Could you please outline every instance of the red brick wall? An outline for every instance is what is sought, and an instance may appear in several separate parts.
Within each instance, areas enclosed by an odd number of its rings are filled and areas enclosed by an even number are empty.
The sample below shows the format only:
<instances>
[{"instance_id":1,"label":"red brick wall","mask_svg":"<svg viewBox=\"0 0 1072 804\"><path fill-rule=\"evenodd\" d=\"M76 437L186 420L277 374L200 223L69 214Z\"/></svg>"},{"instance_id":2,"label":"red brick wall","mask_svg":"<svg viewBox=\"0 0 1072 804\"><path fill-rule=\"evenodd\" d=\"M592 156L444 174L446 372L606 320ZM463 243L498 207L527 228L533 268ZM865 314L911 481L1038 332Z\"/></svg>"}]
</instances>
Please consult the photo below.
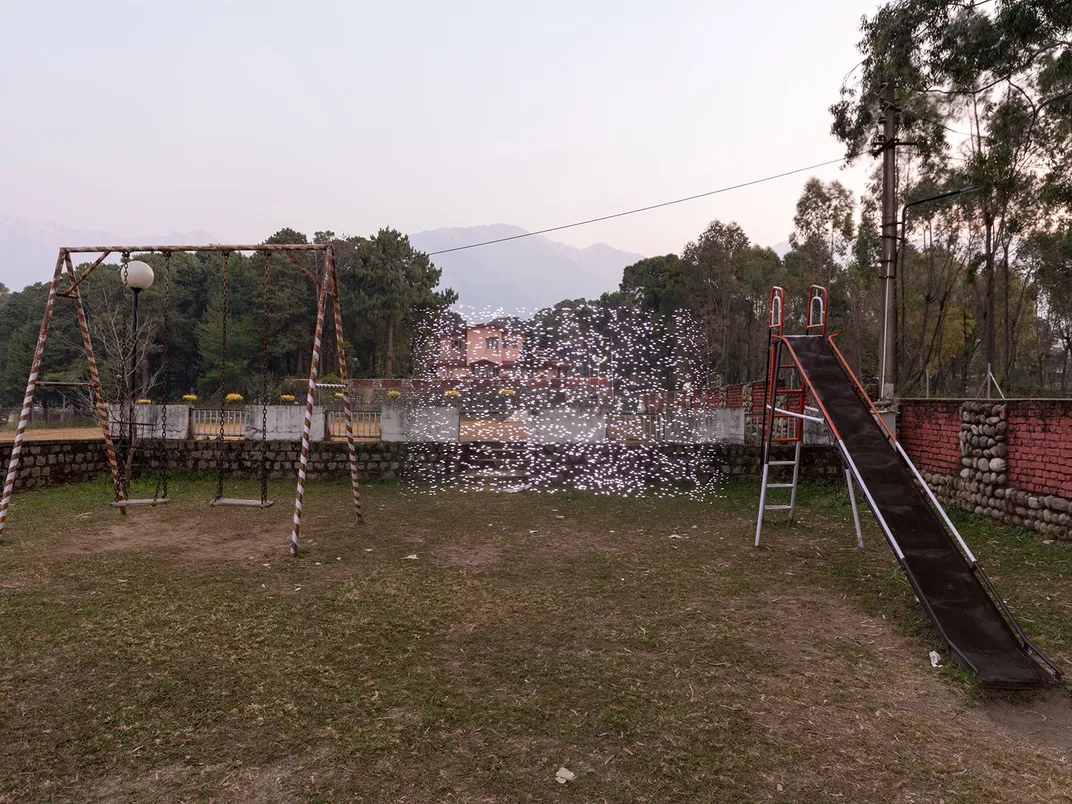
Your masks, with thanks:
<instances>
[{"instance_id":1,"label":"red brick wall","mask_svg":"<svg viewBox=\"0 0 1072 804\"><path fill-rule=\"evenodd\" d=\"M898 437L902 445L919 469L926 471L954 475L960 471L960 460L961 402L952 400L907 400L902 403Z\"/></svg>"},{"instance_id":2,"label":"red brick wall","mask_svg":"<svg viewBox=\"0 0 1072 804\"><path fill-rule=\"evenodd\" d=\"M1053 494L1072 499L1072 401L1068 400L1012 401L1007 405L1009 484L1038 494Z\"/></svg>"}]
</instances>

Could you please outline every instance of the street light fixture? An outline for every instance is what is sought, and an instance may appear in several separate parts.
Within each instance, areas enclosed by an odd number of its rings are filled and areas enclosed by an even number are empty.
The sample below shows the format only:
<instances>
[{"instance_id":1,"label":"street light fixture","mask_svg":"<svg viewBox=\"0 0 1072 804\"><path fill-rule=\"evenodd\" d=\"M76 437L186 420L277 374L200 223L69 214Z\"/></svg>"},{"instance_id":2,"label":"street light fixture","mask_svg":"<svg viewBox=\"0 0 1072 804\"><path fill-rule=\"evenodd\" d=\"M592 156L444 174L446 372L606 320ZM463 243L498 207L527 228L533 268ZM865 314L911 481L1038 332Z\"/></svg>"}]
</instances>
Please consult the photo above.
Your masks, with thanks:
<instances>
[{"instance_id":1,"label":"street light fixture","mask_svg":"<svg viewBox=\"0 0 1072 804\"><path fill-rule=\"evenodd\" d=\"M885 399L892 399L894 388L896 364L894 353L896 339L892 307L895 289L895 280L899 270L904 250L903 246L897 250L894 257L893 271L888 273L884 281L883 321L880 342L880 398ZM906 239L906 221L908 208L975 191L982 190L982 186L972 185L910 202L903 205L901 213L900 239L902 246Z\"/></svg>"},{"instance_id":2,"label":"street light fixture","mask_svg":"<svg viewBox=\"0 0 1072 804\"><path fill-rule=\"evenodd\" d=\"M153 284L154 278L154 273L150 265L142 261L135 260L127 263L125 267L121 269L121 280L126 287L136 293L149 288Z\"/></svg>"},{"instance_id":3,"label":"street light fixture","mask_svg":"<svg viewBox=\"0 0 1072 804\"><path fill-rule=\"evenodd\" d=\"M134 425L134 401L135 395L134 384L137 373L137 362L138 304L140 292L152 286L155 277L151 266L142 261L135 260L125 263L120 270L121 283L128 289L132 291L131 312L133 341L134 345L131 349L130 360L128 389L129 393L128 404L132 429Z\"/></svg>"}]
</instances>

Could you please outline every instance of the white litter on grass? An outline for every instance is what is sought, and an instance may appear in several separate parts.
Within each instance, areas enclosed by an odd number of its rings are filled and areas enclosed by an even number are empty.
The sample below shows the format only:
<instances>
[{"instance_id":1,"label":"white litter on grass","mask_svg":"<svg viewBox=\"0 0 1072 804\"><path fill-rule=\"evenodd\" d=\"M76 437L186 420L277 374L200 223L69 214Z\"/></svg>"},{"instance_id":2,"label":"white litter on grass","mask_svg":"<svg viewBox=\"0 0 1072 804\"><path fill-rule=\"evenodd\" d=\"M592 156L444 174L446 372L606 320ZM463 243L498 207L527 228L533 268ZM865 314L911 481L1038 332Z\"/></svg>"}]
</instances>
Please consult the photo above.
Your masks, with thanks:
<instances>
[{"instance_id":1,"label":"white litter on grass","mask_svg":"<svg viewBox=\"0 0 1072 804\"><path fill-rule=\"evenodd\" d=\"M413 554L405 556L403 560L415 560L419 559L417 554Z\"/></svg>"},{"instance_id":2,"label":"white litter on grass","mask_svg":"<svg viewBox=\"0 0 1072 804\"><path fill-rule=\"evenodd\" d=\"M372 552L373 550L373 548L365 548L364 551L367 552ZM338 559L336 560L340 560L342 559Z\"/></svg>"},{"instance_id":3,"label":"white litter on grass","mask_svg":"<svg viewBox=\"0 0 1072 804\"><path fill-rule=\"evenodd\" d=\"M555 780L560 784L565 784L575 778L575 773L564 767L560 767L556 773Z\"/></svg>"},{"instance_id":4,"label":"white litter on grass","mask_svg":"<svg viewBox=\"0 0 1072 804\"><path fill-rule=\"evenodd\" d=\"M940 655L935 651L930 651L929 656L932 668L939 668L943 667L940 661Z\"/></svg>"},{"instance_id":5,"label":"white litter on grass","mask_svg":"<svg viewBox=\"0 0 1072 804\"><path fill-rule=\"evenodd\" d=\"M669 538L672 539L683 539L682 535L676 534L670 534Z\"/></svg>"}]
</instances>

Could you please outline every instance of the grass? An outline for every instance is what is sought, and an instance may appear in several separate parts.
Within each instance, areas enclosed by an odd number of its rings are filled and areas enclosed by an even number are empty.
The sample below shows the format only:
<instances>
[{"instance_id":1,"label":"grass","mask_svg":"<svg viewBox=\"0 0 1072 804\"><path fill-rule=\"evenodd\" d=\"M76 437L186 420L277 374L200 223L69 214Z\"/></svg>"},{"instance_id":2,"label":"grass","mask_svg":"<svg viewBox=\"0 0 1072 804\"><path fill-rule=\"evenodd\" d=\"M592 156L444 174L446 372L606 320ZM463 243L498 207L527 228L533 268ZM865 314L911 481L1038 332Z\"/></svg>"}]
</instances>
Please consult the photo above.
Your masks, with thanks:
<instances>
[{"instance_id":1,"label":"grass","mask_svg":"<svg viewBox=\"0 0 1072 804\"><path fill-rule=\"evenodd\" d=\"M1072 717L1065 693L992 700L954 667L932 670L927 652L942 648L873 526L866 527L867 551L857 552L844 490L806 486L798 524L770 523L761 550L752 549L757 488L733 484L717 500L627 500L579 494L419 493L398 483L365 486L366 525L354 528L347 485L314 483L307 492L301 557L286 557L292 486L273 485L271 510L211 509L212 481L179 477L167 508L134 511L122 522L100 483L18 495L0 551L0 801L557 801L900 801L1065 800ZM1034 638L1062 667L1072 667L1072 556L1067 547L962 515L957 523ZM253 483L233 483L227 496L256 496ZM562 765L577 774L566 786L553 780Z\"/></svg>"}]
</instances>

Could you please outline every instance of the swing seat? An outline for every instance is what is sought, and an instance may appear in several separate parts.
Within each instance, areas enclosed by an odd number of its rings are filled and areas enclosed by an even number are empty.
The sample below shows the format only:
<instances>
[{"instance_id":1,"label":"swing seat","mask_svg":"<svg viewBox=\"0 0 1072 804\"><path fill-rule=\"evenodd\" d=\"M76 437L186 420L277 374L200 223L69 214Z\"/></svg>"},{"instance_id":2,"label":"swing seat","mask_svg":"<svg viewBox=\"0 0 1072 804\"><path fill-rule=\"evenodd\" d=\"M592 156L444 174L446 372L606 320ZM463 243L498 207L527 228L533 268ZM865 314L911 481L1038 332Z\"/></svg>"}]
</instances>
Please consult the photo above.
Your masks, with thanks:
<instances>
[{"instance_id":1,"label":"swing seat","mask_svg":"<svg viewBox=\"0 0 1072 804\"><path fill-rule=\"evenodd\" d=\"M219 498L211 502L211 506L239 507L247 507L266 508L273 505L273 500L263 501L256 499L226 498Z\"/></svg>"},{"instance_id":2,"label":"swing seat","mask_svg":"<svg viewBox=\"0 0 1072 804\"><path fill-rule=\"evenodd\" d=\"M130 506L148 506L163 505L171 502L168 497L153 499L154 498L137 499L129 499L119 502L110 503L110 507L117 507L122 508Z\"/></svg>"}]
</instances>

